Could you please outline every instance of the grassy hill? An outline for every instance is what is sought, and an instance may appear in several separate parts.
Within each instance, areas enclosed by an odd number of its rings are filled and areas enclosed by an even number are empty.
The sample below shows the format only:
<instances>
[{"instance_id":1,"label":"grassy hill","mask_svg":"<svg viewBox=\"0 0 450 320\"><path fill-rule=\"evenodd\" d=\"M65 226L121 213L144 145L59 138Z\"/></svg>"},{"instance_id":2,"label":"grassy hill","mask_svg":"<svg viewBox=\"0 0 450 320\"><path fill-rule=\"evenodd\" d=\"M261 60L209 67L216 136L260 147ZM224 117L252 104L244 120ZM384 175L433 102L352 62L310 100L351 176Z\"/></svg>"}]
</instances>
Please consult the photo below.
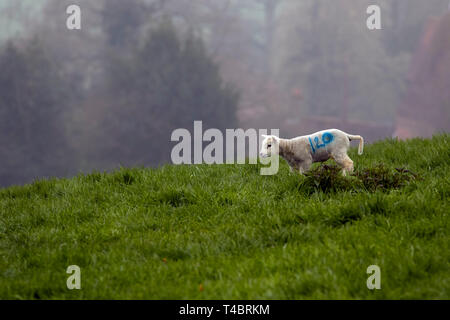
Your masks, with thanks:
<instances>
[{"instance_id":1,"label":"grassy hill","mask_svg":"<svg viewBox=\"0 0 450 320\"><path fill-rule=\"evenodd\" d=\"M165 166L157 169L139 168L123 168L115 172L80 175L72 179L41 180L29 185L0 190L0 298L21 299L183 299L279 299L328 298L333 299L450 298L449 198L450 188L450 135L444 134L428 139L415 139L404 142L388 140L366 146L364 155L358 157L354 148L351 153L358 175L347 178L333 175L333 170L316 166L314 172L306 178L290 173L283 160L279 173L274 176L259 176L259 165L215 165ZM381 270L381 290L369 290L366 285L368 275L365 270L371 265L378 265ZM78 265L81 269L81 290L67 290L68 265ZM409 176L408 180L396 181L403 176Z\"/></svg>"}]
</instances>

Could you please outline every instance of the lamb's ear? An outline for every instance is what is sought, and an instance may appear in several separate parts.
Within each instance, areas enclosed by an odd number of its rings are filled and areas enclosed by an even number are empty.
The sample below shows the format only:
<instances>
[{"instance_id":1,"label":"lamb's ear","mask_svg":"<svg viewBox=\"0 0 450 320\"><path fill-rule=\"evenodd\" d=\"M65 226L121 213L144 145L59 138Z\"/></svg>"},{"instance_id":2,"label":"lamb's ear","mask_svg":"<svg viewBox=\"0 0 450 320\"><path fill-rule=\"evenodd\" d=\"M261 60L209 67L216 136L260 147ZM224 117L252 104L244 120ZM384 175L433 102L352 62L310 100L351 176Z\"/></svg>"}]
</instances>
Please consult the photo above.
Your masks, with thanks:
<instances>
[{"instance_id":1,"label":"lamb's ear","mask_svg":"<svg viewBox=\"0 0 450 320\"><path fill-rule=\"evenodd\" d=\"M264 139L268 137L268 135L261 134L261 135Z\"/></svg>"}]
</instances>

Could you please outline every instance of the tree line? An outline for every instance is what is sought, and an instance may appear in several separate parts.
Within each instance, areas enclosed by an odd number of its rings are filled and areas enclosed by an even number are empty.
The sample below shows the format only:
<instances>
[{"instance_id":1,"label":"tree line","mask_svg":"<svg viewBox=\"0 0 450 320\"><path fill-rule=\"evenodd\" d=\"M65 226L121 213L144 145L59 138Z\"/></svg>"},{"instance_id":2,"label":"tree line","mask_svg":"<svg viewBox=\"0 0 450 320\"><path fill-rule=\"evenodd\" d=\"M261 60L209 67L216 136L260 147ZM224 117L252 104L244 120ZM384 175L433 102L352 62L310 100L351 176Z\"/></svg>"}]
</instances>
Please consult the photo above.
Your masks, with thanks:
<instances>
[{"instance_id":1,"label":"tree line","mask_svg":"<svg viewBox=\"0 0 450 320\"><path fill-rule=\"evenodd\" d=\"M96 51L96 63L84 64L73 52L66 54L59 46L68 42L63 40L59 45L45 33L38 32L26 38L8 41L0 49L0 155L0 186L29 182L37 177L66 176L82 171L113 169L118 166L144 166L157 165L170 161L171 132L177 128L190 128L195 120L202 120L205 126L222 129L236 126L236 110L239 96L238 91L222 79L217 63L212 59L200 37L192 30L179 30L170 17L161 17L149 27L144 23L152 16L152 8L134 0L135 5L121 1L108 1L100 13L99 47Z\"/></svg>"}]
</instances>

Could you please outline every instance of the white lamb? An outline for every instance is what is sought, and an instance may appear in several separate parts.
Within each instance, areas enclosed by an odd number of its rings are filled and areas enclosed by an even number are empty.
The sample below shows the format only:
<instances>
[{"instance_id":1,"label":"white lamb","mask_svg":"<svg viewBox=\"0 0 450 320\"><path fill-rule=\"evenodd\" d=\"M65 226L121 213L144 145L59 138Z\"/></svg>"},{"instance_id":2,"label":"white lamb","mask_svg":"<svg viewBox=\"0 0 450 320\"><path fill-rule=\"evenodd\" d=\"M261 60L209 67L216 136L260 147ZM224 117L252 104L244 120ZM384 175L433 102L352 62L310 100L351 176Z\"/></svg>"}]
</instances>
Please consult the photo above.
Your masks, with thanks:
<instances>
[{"instance_id":1,"label":"white lamb","mask_svg":"<svg viewBox=\"0 0 450 320\"><path fill-rule=\"evenodd\" d=\"M348 157L347 152L350 146L350 140L359 140L358 154L361 155L363 152L364 140L362 136L358 135L351 135L337 129L329 129L314 133L310 135L301 136L291 139L284 139L271 135L263 135L263 139L260 155L263 158L278 154L284 158L291 167L291 171L296 170L302 174L308 170L314 162L322 162L332 158L343 170L343 175L353 171L353 161Z\"/></svg>"}]
</instances>

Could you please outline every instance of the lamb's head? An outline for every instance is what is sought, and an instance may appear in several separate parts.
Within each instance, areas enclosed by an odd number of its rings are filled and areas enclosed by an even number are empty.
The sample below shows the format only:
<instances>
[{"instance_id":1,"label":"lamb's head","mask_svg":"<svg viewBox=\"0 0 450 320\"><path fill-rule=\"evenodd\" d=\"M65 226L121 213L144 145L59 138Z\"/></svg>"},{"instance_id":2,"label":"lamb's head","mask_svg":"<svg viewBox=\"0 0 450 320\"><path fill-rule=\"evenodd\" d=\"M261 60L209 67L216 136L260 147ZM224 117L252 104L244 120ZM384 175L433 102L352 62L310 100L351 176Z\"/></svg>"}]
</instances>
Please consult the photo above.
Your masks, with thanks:
<instances>
[{"instance_id":1,"label":"lamb's head","mask_svg":"<svg viewBox=\"0 0 450 320\"><path fill-rule=\"evenodd\" d=\"M277 155L278 154L279 146L279 138L273 135L261 135L264 139L261 146L260 155L261 158L265 158L269 157L273 155Z\"/></svg>"}]
</instances>

